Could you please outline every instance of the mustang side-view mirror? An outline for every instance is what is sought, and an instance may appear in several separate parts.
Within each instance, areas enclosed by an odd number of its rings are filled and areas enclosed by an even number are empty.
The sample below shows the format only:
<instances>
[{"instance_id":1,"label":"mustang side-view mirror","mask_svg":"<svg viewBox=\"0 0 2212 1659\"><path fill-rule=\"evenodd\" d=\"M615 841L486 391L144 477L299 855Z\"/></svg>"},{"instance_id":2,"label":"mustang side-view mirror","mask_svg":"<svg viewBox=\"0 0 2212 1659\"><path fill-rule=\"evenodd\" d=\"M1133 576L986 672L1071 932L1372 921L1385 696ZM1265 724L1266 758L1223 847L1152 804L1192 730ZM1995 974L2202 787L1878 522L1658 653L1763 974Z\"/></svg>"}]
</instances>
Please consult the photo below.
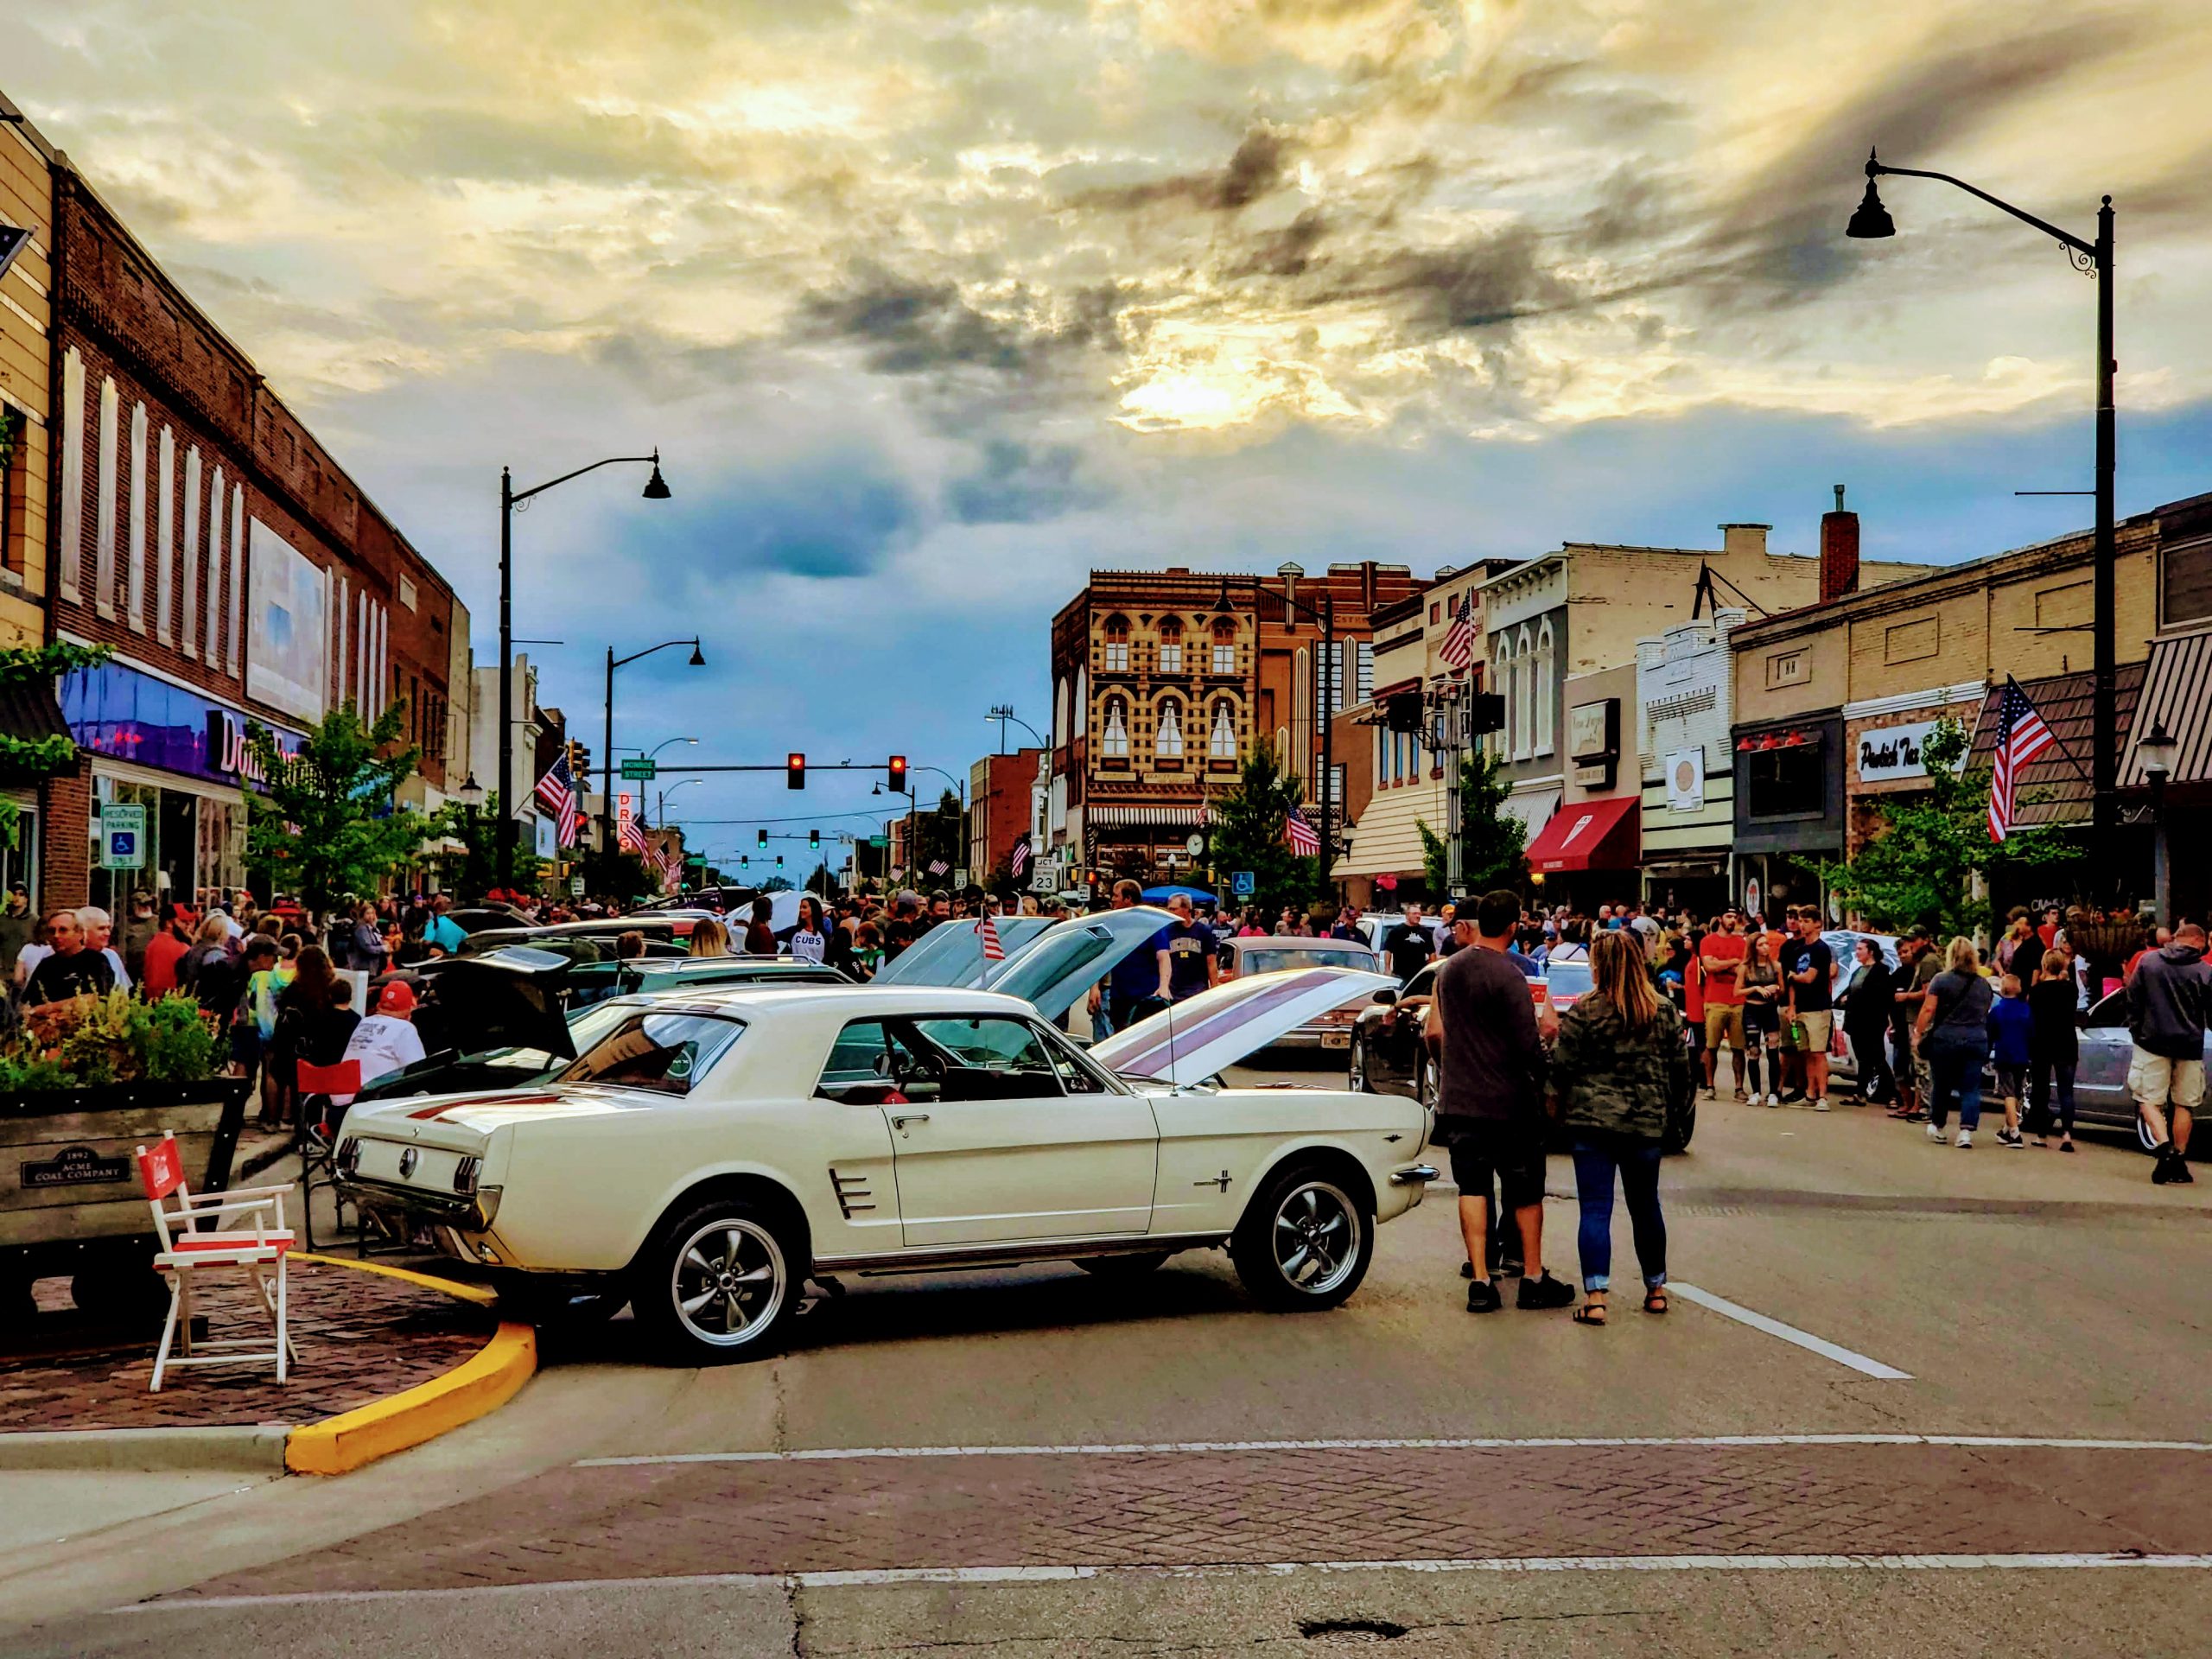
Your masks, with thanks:
<instances>
[{"instance_id":1,"label":"mustang side-view mirror","mask_svg":"<svg viewBox=\"0 0 2212 1659\"><path fill-rule=\"evenodd\" d=\"M1375 993L1372 1000L1374 1004L1380 1007L1393 1007L1399 1001L1398 992L1386 988Z\"/></svg>"}]
</instances>

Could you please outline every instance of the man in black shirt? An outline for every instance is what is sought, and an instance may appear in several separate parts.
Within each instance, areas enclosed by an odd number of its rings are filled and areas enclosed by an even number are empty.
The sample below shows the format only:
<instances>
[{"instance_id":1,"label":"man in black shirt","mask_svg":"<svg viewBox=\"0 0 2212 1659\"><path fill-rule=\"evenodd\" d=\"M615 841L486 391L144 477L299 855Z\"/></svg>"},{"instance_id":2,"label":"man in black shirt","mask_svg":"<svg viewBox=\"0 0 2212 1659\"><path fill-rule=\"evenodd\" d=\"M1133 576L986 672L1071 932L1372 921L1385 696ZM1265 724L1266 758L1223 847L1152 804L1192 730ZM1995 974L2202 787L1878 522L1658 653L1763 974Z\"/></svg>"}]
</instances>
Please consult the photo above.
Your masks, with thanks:
<instances>
[{"instance_id":1,"label":"man in black shirt","mask_svg":"<svg viewBox=\"0 0 2212 1659\"><path fill-rule=\"evenodd\" d=\"M1192 902L1186 894L1176 894L1167 906L1176 920L1160 931L1154 939L1156 963L1159 971L1159 999L1163 1002L1182 1002L1218 983L1219 969L1215 936L1205 925L1194 919Z\"/></svg>"},{"instance_id":2,"label":"man in black shirt","mask_svg":"<svg viewBox=\"0 0 2212 1659\"><path fill-rule=\"evenodd\" d=\"M1783 966L1793 1020L1804 1030L1801 1046L1805 1069L1806 1091L1814 1111L1827 1111L1828 1050L1833 1022L1831 991L1834 971L1833 954L1821 938L1821 916L1817 906L1806 906L1797 914L1798 936L1784 944Z\"/></svg>"},{"instance_id":3,"label":"man in black shirt","mask_svg":"<svg viewBox=\"0 0 2212 1659\"><path fill-rule=\"evenodd\" d=\"M64 909L53 913L47 919L48 940L53 953L37 964L25 987L24 1006L32 1007L67 1000L87 994L105 995L114 988L114 972L104 951L86 950L81 927L75 912Z\"/></svg>"},{"instance_id":4,"label":"man in black shirt","mask_svg":"<svg viewBox=\"0 0 2212 1659\"><path fill-rule=\"evenodd\" d=\"M1405 906L1403 921L1386 931L1381 947L1391 969L1403 983L1408 982L1435 956L1434 944L1421 917L1420 906L1409 903Z\"/></svg>"}]
</instances>

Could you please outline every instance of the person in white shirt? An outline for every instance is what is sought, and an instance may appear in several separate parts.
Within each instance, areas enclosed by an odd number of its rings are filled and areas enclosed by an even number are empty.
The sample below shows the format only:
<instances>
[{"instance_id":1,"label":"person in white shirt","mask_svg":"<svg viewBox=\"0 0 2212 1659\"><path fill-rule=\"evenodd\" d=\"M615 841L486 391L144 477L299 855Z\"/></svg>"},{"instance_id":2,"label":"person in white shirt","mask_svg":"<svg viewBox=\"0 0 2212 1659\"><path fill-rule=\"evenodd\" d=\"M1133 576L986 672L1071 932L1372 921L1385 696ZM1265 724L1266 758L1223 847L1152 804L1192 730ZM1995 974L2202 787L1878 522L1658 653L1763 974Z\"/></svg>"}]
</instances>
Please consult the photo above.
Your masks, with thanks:
<instances>
[{"instance_id":1,"label":"person in white shirt","mask_svg":"<svg viewBox=\"0 0 2212 1659\"><path fill-rule=\"evenodd\" d=\"M114 972L114 988L128 992L134 984L119 953L111 947L112 920L108 912L100 907L88 905L79 908L76 913L85 935L85 948L98 951L105 957Z\"/></svg>"},{"instance_id":2,"label":"person in white shirt","mask_svg":"<svg viewBox=\"0 0 2212 1659\"><path fill-rule=\"evenodd\" d=\"M395 979L386 983L378 996L376 1013L360 1020L348 1041L343 1058L359 1063L362 1085L425 1058L425 1046L410 1020L416 1004L413 991L404 981ZM350 1095L332 1096L333 1107L344 1108L356 1096Z\"/></svg>"},{"instance_id":3,"label":"person in white shirt","mask_svg":"<svg viewBox=\"0 0 2212 1659\"><path fill-rule=\"evenodd\" d=\"M817 899L809 896L799 900L799 923L788 941L789 954L796 959L821 963L826 959L827 935L823 918L822 906Z\"/></svg>"}]
</instances>

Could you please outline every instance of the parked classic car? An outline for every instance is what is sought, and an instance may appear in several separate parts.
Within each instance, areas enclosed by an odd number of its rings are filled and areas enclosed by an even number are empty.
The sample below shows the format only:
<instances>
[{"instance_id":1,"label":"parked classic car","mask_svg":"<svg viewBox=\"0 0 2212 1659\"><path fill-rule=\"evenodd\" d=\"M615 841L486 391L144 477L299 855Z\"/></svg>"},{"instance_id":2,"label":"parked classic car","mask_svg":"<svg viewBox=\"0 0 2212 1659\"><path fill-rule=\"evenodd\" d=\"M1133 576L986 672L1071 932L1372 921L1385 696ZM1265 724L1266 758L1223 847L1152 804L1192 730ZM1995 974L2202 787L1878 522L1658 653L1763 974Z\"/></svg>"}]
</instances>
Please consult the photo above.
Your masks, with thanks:
<instances>
[{"instance_id":1,"label":"parked classic car","mask_svg":"<svg viewBox=\"0 0 2212 1659\"><path fill-rule=\"evenodd\" d=\"M708 989L679 996L619 999L594 1012L595 1040L537 1089L378 1103L354 1109L336 1154L346 1196L527 1294L593 1294L607 1313L627 1300L652 1337L695 1361L753 1357L775 1350L812 1278L1073 1260L1094 1273L1134 1277L1185 1249L1226 1247L1255 1299L1274 1309L1325 1309L1353 1294L1371 1261L1375 1226L1415 1205L1437 1170L1419 1160L1428 1123L1415 1104L1337 1090L1213 1088L1204 1080L1324 1008L1389 984L1384 976L1316 968L1224 985L1085 1052L1018 997L969 989L907 987Z\"/></svg>"},{"instance_id":2,"label":"parked classic car","mask_svg":"<svg viewBox=\"0 0 2212 1659\"><path fill-rule=\"evenodd\" d=\"M1267 974L1295 971L1316 966L1337 966L1377 973L1386 971L1380 956L1363 944L1334 939L1270 936L1222 938L1217 953L1224 981ZM1278 1039L1278 1046L1344 1050L1350 1047L1352 1026L1359 1012L1371 999L1361 995L1319 1014Z\"/></svg>"}]
</instances>

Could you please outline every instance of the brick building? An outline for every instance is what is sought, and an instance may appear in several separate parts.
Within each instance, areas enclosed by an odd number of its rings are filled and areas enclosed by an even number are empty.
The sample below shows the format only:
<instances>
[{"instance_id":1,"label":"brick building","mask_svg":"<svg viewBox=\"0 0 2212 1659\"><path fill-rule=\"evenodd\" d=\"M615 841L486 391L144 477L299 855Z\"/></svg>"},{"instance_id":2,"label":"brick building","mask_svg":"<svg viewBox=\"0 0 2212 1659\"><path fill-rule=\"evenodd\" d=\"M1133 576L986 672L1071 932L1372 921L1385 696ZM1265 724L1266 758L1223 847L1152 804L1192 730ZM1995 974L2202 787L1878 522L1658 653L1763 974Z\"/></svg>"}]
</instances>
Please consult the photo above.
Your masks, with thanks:
<instances>
[{"instance_id":1,"label":"brick building","mask_svg":"<svg viewBox=\"0 0 2212 1659\"><path fill-rule=\"evenodd\" d=\"M112 662L64 677L60 712L86 758L77 776L48 783L42 798L43 903L119 902L135 887L184 902L244 882L245 723L258 721L289 747L337 705L404 706L406 736L426 757L408 804L431 808L443 802L454 724L448 705L456 636L467 624L448 587L266 385L249 359L198 310L79 175L54 164L55 414L50 637L113 647ZM102 809L143 809L143 868L103 869Z\"/></svg>"},{"instance_id":2,"label":"brick building","mask_svg":"<svg viewBox=\"0 0 2212 1659\"><path fill-rule=\"evenodd\" d=\"M1187 843L1204 827L1208 795L1235 785L1242 757L1255 742L1270 742L1287 769L1307 780L1306 799L1319 802L1322 734L1330 719L1368 695L1372 613L1416 590L1408 568L1369 563L1334 565L1311 580L1294 564L1272 577L1207 575L1177 567L1161 572L1092 571L1090 584L1055 616L1051 637L1054 710L1044 851L1069 868L1149 878L1192 875L1200 866ZM1325 659L1319 615L1333 608L1336 660ZM1344 759L1338 756L1333 801L1344 799Z\"/></svg>"},{"instance_id":3,"label":"brick building","mask_svg":"<svg viewBox=\"0 0 2212 1659\"><path fill-rule=\"evenodd\" d=\"M972 764L969 778L966 864L973 881L982 885L1007 861L1019 837L1033 830L1041 805L1039 794L1046 751L1040 747L1025 747L1011 753L985 756Z\"/></svg>"}]
</instances>

